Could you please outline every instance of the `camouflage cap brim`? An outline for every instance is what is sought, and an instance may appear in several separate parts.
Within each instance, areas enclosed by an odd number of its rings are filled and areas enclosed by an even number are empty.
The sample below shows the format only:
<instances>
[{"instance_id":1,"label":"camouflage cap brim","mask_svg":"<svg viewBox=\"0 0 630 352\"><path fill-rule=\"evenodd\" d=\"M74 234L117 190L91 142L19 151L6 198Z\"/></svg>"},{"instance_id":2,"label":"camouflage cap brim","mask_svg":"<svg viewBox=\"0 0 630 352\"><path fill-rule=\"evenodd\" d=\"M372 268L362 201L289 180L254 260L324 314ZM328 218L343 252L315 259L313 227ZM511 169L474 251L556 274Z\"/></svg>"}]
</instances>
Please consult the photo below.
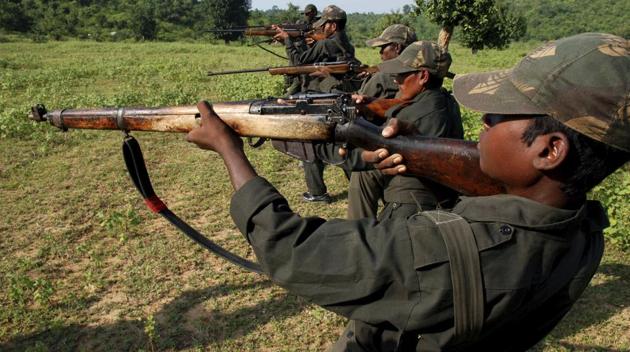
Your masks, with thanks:
<instances>
[{"instance_id":1,"label":"camouflage cap brim","mask_svg":"<svg viewBox=\"0 0 630 352\"><path fill-rule=\"evenodd\" d=\"M328 20L322 17L320 19L313 23L313 28L319 28L323 26L327 21Z\"/></svg>"},{"instance_id":2,"label":"camouflage cap brim","mask_svg":"<svg viewBox=\"0 0 630 352\"><path fill-rule=\"evenodd\" d=\"M585 33L546 43L529 54L510 70L460 76L454 80L454 94L461 104L472 109L488 113L515 114L546 114L572 129L593 139L625 151L630 151L630 41L621 37L603 33Z\"/></svg>"},{"instance_id":3,"label":"camouflage cap brim","mask_svg":"<svg viewBox=\"0 0 630 352\"><path fill-rule=\"evenodd\" d=\"M505 114L545 114L545 111L532 102L528 97L522 94L516 86L511 82L510 77L513 70L501 70L492 72L458 75L456 76L453 83L453 93L460 104L470 109L486 113Z\"/></svg>"},{"instance_id":4,"label":"camouflage cap brim","mask_svg":"<svg viewBox=\"0 0 630 352\"><path fill-rule=\"evenodd\" d=\"M366 41L366 45L372 47L378 47L390 44L393 41L378 37Z\"/></svg>"},{"instance_id":5,"label":"camouflage cap brim","mask_svg":"<svg viewBox=\"0 0 630 352\"><path fill-rule=\"evenodd\" d=\"M411 67L405 64L398 58L387 60L378 65L379 71L388 74L400 74L410 72L418 71L421 69Z\"/></svg>"}]
</instances>

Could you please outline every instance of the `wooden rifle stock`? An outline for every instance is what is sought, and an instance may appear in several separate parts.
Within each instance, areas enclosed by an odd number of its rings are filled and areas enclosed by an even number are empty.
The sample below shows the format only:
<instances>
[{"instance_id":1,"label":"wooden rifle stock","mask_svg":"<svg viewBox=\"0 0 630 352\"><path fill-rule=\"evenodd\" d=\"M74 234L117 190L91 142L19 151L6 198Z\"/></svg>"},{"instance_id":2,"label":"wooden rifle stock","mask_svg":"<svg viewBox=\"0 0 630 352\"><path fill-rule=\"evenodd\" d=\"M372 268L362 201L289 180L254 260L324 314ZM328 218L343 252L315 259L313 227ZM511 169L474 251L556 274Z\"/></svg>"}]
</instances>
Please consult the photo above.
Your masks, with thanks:
<instances>
[{"instance_id":1,"label":"wooden rifle stock","mask_svg":"<svg viewBox=\"0 0 630 352\"><path fill-rule=\"evenodd\" d=\"M397 153L403 156L408 174L425 177L455 190L464 195L473 196L484 196L505 193L504 187L483 173L479 166L479 155L476 142L453 139L424 137L420 136L398 136L394 138L384 138L381 133L383 129L365 120L358 120L354 123L338 126L336 133L337 139L368 150L374 150L385 147L392 154Z\"/></svg>"}]
</instances>

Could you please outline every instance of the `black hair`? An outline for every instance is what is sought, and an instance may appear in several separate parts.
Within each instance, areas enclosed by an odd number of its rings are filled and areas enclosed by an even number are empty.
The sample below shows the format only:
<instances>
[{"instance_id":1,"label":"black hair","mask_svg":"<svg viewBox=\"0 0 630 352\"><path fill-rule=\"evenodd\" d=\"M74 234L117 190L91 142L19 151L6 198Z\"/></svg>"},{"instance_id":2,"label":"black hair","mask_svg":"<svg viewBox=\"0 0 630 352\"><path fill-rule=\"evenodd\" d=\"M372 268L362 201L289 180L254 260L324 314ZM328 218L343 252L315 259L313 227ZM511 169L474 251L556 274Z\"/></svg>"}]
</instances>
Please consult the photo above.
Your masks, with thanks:
<instances>
[{"instance_id":1,"label":"black hair","mask_svg":"<svg viewBox=\"0 0 630 352\"><path fill-rule=\"evenodd\" d=\"M338 31L342 31L345 30L347 19L342 19L338 20L330 21L333 22L337 24L337 29Z\"/></svg>"},{"instance_id":2,"label":"black hair","mask_svg":"<svg viewBox=\"0 0 630 352\"><path fill-rule=\"evenodd\" d=\"M555 132L562 132L569 141L569 151L567 157L560 167L560 171L566 176L562 190L569 198L583 198L589 190L595 186L630 159L630 153L610 146L590 138L568 127L547 115L535 116L532 123L524 132L521 138L523 142L530 146L538 136Z\"/></svg>"},{"instance_id":3,"label":"black hair","mask_svg":"<svg viewBox=\"0 0 630 352\"><path fill-rule=\"evenodd\" d=\"M444 78L437 75L433 73L429 72L429 79L426 85L427 89L437 89L441 88L443 84Z\"/></svg>"}]
</instances>

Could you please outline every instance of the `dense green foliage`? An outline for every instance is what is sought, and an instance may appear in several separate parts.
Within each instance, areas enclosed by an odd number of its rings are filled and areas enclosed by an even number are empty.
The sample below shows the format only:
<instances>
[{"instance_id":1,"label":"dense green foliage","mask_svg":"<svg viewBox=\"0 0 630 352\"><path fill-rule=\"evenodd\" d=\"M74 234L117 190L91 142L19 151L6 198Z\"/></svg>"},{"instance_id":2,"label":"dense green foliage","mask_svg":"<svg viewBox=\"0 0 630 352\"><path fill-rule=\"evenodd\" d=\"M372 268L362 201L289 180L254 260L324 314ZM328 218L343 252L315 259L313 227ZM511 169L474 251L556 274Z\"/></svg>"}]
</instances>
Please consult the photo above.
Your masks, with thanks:
<instances>
[{"instance_id":1,"label":"dense green foliage","mask_svg":"<svg viewBox=\"0 0 630 352\"><path fill-rule=\"evenodd\" d=\"M502 3L497 3L493 0L417 0L417 12L425 14L430 20L451 33L455 27L461 28L461 43L475 51L485 48L504 48L512 41L520 39L525 34L525 19L512 11L510 7Z\"/></svg>"},{"instance_id":2,"label":"dense green foliage","mask_svg":"<svg viewBox=\"0 0 630 352\"><path fill-rule=\"evenodd\" d=\"M527 32L524 38L528 40L549 40L563 37L583 32L602 32L615 34L626 38L630 38L630 0L609 1L605 0L574 0L570 1L564 0L512 0L515 9L524 15L527 20Z\"/></svg>"},{"instance_id":3,"label":"dense green foliage","mask_svg":"<svg viewBox=\"0 0 630 352\"><path fill-rule=\"evenodd\" d=\"M232 26L247 23L253 25L294 22L301 17L301 8L289 2L286 8L274 7L268 10L249 10L249 2L245 0L234 1L222 0L59 0L0 0L0 33L22 33L37 40L75 38L114 41L127 39L167 41L205 39L211 38L206 30L215 27ZM430 6L423 11L428 14L433 13L432 20L461 18L462 13L456 12L447 4L465 5L478 15L455 30L454 40L464 43L470 47L495 46L509 38L516 38L522 35L524 40L546 40L588 31L606 32L626 37L630 36L630 0L611 1L605 0L498 0L496 8L488 7L489 0L467 1L420 1ZM415 2L410 0L401 10L388 14L359 13L349 14L347 29L356 46L364 46L364 41L376 35L390 23L407 23L415 28L420 39L435 39L440 28L425 15L415 15ZM476 24L492 21L498 16L507 20L490 23L491 31L482 31Z\"/></svg>"},{"instance_id":4,"label":"dense green foliage","mask_svg":"<svg viewBox=\"0 0 630 352\"><path fill-rule=\"evenodd\" d=\"M28 34L37 39L49 39L76 38L114 41L132 38L140 40L170 40L200 38L206 34L204 30L213 26L224 27L246 25L249 9L249 1L245 0L233 1L229 0L113 0L109 1L95 0L11 0L0 2L0 29Z\"/></svg>"}]
</instances>

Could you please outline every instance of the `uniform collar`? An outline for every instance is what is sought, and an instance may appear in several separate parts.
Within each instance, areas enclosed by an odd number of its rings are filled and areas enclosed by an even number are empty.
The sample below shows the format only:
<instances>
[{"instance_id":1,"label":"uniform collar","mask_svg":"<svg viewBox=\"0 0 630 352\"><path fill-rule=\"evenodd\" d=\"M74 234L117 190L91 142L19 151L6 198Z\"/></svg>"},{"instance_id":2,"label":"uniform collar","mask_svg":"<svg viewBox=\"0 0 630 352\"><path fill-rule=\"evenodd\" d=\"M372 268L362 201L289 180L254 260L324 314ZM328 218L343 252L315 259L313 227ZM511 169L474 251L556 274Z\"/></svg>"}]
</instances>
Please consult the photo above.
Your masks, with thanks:
<instances>
[{"instance_id":1,"label":"uniform collar","mask_svg":"<svg viewBox=\"0 0 630 352\"><path fill-rule=\"evenodd\" d=\"M502 222L521 227L542 230L550 230L564 228L574 223L578 223L586 217L591 230L600 231L609 226L606 213L598 201L587 201L577 210L562 209L553 207L522 197L511 195L496 195L485 197L460 197L461 200L452 211L470 220L480 222Z\"/></svg>"}]
</instances>

